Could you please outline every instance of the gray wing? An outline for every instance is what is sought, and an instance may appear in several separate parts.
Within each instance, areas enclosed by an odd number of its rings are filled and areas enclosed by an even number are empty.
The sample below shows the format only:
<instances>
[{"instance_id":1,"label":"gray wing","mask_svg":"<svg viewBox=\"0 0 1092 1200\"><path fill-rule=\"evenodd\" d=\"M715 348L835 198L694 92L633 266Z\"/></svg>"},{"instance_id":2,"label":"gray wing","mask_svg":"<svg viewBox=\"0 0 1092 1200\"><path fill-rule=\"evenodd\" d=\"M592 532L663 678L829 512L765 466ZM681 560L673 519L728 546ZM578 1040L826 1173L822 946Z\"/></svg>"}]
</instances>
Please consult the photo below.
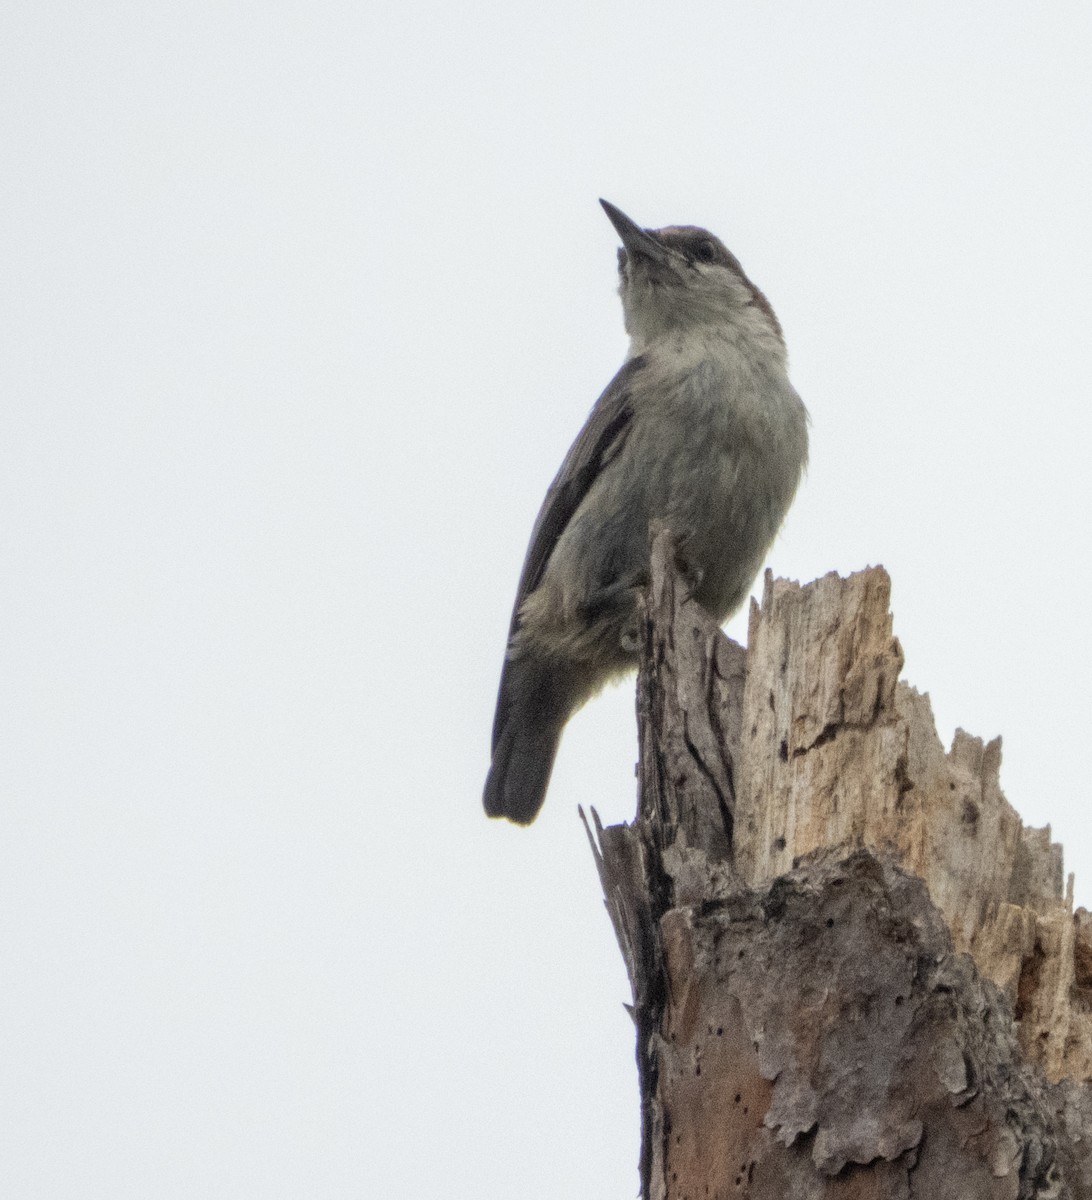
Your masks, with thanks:
<instances>
[{"instance_id":1,"label":"gray wing","mask_svg":"<svg viewBox=\"0 0 1092 1200\"><path fill-rule=\"evenodd\" d=\"M557 542L606 463L616 455L629 430L632 418L631 395L636 377L645 366L645 359L640 356L628 361L618 372L598 399L548 490L535 522L517 590L509 631L510 638L519 625L519 610L527 596L537 588Z\"/></svg>"},{"instance_id":2,"label":"gray wing","mask_svg":"<svg viewBox=\"0 0 1092 1200\"><path fill-rule=\"evenodd\" d=\"M526 597L538 587L557 542L606 463L617 454L628 433L633 415L631 397L637 377L646 365L644 357L638 356L623 365L599 398L548 490L535 522L518 586L509 629L509 642L519 625L519 611ZM506 721L509 704L509 663L506 656L501 678L493 732L493 747L495 751Z\"/></svg>"}]
</instances>

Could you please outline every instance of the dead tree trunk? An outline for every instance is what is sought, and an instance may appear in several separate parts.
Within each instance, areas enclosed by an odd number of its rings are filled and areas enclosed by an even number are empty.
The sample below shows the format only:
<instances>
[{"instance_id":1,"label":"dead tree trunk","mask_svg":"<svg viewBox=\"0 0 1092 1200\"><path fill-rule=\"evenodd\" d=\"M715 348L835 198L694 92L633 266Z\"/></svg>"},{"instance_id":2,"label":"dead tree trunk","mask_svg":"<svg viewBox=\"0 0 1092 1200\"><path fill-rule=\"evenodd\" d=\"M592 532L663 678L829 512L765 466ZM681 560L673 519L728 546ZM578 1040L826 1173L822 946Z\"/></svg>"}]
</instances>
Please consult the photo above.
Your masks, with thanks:
<instances>
[{"instance_id":1,"label":"dead tree trunk","mask_svg":"<svg viewBox=\"0 0 1092 1200\"><path fill-rule=\"evenodd\" d=\"M1063 894L1061 852L1045 830L1025 829L997 786L1000 748L959 732L948 754L937 740L928 698L898 681L903 655L890 627L888 576L880 567L843 579L832 574L806 587L767 577L762 605L752 607L748 652L731 642L677 586L666 532L655 543L638 687L640 809L634 824L596 829L593 844L607 903L631 979L642 1103L642 1194L645 1200L816 1200L820 1197L949 1200L1092 1196L1092 918Z\"/></svg>"}]
</instances>

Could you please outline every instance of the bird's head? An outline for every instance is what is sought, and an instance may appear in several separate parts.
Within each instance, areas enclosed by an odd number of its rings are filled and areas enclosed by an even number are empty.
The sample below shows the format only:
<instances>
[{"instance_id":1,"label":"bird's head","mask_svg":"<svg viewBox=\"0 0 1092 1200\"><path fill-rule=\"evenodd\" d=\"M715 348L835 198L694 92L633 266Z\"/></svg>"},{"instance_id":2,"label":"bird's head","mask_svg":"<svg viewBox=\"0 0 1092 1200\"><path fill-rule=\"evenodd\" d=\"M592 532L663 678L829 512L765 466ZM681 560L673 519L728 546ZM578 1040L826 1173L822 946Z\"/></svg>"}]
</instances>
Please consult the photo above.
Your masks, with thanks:
<instances>
[{"instance_id":1,"label":"bird's head","mask_svg":"<svg viewBox=\"0 0 1092 1200\"><path fill-rule=\"evenodd\" d=\"M618 253L619 287L624 313L625 327L632 340L634 353L639 353L661 338L699 329L721 330L729 335L768 346L773 352L784 354L784 339L779 321L764 294L748 279L736 257L711 232L697 226L671 226L656 230L643 229L607 200L600 202L624 244Z\"/></svg>"}]
</instances>

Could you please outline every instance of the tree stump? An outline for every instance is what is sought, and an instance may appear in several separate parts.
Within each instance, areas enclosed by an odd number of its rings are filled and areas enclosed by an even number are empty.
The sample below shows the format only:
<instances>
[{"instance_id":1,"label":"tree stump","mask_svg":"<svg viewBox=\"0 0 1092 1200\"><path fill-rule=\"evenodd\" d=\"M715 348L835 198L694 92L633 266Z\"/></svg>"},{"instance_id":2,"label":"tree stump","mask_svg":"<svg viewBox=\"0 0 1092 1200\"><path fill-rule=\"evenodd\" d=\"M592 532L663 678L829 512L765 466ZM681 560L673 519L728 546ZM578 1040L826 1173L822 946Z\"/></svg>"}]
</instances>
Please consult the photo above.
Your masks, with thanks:
<instances>
[{"instance_id":1,"label":"tree stump","mask_svg":"<svg viewBox=\"0 0 1092 1200\"><path fill-rule=\"evenodd\" d=\"M639 800L636 822L589 831L608 907L631 980L642 1105L641 1187L644 1200L816 1200L820 1197L949 1200L1092 1196L1092 914L1072 910L1072 885L1063 891L1061 851L1047 830L1025 829L998 786L1000 747L959 731L948 753L939 742L927 696L898 681L903 659L889 613L890 580L881 567L801 586L766 575L762 606L752 605L746 653L688 598L674 572L670 532L661 530L654 542L638 676Z\"/></svg>"}]
</instances>

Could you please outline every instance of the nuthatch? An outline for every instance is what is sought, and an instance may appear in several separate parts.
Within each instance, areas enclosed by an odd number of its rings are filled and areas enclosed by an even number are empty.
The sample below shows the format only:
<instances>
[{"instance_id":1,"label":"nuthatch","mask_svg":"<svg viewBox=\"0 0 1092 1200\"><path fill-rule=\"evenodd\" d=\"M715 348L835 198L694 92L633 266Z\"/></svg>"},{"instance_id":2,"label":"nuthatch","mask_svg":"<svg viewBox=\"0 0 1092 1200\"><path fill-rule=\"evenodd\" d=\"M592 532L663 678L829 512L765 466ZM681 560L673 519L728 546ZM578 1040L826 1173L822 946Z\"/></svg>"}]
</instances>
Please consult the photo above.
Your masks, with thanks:
<instances>
[{"instance_id":1,"label":"nuthatch","mask_svg":"<svg viewBox=\"0 0 1092 1200\"><path fill-rule=\"evenodd\" d=\"M533 821L542 805L563 728L572 713L610 679L635 666L636 595L648 584L650 522L664 522L676 537L677 556L694 599L722 623L743 602L794 497L807 461L807 412L788 377L782 329L768 301L717 237L693 225L644 230L607 201L600 201L624 244L618 255L621 299L630 346L627 360L597 402L551 485L535 523L518 587L494 721L491 766L483 792L486 812L524 825Z\"/></svg>"}]
</instances>

